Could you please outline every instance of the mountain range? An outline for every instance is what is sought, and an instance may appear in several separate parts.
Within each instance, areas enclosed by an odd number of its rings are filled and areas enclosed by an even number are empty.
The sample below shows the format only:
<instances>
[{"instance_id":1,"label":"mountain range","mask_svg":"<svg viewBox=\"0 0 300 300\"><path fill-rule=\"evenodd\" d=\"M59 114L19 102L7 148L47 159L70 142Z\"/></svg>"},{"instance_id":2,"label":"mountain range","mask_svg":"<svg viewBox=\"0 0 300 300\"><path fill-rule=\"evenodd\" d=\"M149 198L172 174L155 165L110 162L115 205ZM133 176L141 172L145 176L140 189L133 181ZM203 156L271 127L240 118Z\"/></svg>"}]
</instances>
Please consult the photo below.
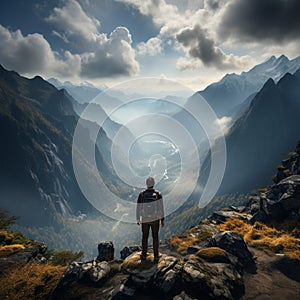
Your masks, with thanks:
<instances>
[{"instance_id":1,"label":"mountain range","mask_svg":"<svg viewBox=\"0 0 300 300\"><path fill-rule=\"evenodd\" d=\"M271 56L269 59L262 63L257 65L247 72L243 72L239 75L234 73L225 75L220 81L210 85L203 90L198 92L211 106L217 115L219 117L232 115L236 106L240 105L251 95L258 92L269 78L272 78L276 84L286 73L295 73L300 67L300 57L290 60L286 56L282 55L279 57ZM246 104L250 103L249 98Z\"/></svg>"},{"instance_id":2,"label":"mountain range","mask_svg":"<svg viewBox=\"0 0 300 300\"><path fill-rule=\"evenodd\" d=\"M82 214L98 214L81 192L75 177L72 164L72 139L79 116L86 107L86 104L79 103L64 89L58 90L53 85L39 77L28 79L20 76L15 72L0 67L0 136L4 144L0 149L1 160L0 177L1 208L21 217L23 224L46 224L51 223L55 214L73 217ZM277 59L273 57L266 62L245 73L249 81L250 75L269 66L275 80L271 79L262 84L262 88L246 99L247 105L241 100L239 105L244 105L244 109L226 135L227 151L227 164L223 181L218 193L220 195L235 192L247 192L267 184L273 172L273 165L282 159L299 138L300 88L299 71L280 76L284 69L292 65L294 69L298 59L290 61L283 56ZM99 128L93 113L108 116L100 104L92 104L89 118L80 123L86 145L91 143L91 136L97 133L96 161L102 177L107 185L116 192L131 197L134 192L119 179L113 168L110 155L112 140L121 125L108 118L104 128ZM97 179L85 152L81 148L79 158L88 178ZM210 157L201 153L202 170L199 179L199 186L204 185L210 166ZM203 135L203 130L188 120L188 116L179 112L173 116L187 127L193 127L193 134ZM197 188L190 198L197 202L200 196ZM122 149L119 149L120 164L123 156ZM192 97L187 101L197 101L197 97ZM280 73L275 74L280 65ZM109 198L104 200L109 204Z\"/></svg>"},{"instance_id":3,"label":"mountain range","mask_svg":"<svg viewBox=\"0 0 300 300\"><path fill-rule=\"evenodd\" d=\"M53 85L58 89L63 89L67 90L70 95L80 103L88 103L95 98L98 94L107 89L105 85L98 87L86 82L78 85L74 84L69 81L62 82L55 78L50 78L46 80Z\"/></svg>"}]
</instances>

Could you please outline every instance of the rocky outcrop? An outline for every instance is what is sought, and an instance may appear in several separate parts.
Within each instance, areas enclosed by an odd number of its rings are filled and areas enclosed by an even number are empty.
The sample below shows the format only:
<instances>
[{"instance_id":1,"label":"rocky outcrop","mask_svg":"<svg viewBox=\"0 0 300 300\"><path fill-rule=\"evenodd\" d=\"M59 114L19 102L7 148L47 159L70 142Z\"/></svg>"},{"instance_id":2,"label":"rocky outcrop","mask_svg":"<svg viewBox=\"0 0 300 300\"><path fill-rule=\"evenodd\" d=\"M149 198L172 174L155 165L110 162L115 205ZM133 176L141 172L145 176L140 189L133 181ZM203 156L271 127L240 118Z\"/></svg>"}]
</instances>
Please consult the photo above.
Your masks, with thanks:
<instances>
[{"instance_id":1,"label":"rocky outcrop","mask_svg":"<svg viewBox=\"0 0 300 300\"><path fill-rule=\"evenodd\" d=\"M85 280L90 281L94 283L98 283L103 279L107 277L110 271L110 266L108 262L104 261L100 262L96 260L85 262L72 262L68 267L63 276L57 285L57 289L62 288L70 284L75 281Z\"/></svg>"},{"instance_id":2,"label":"rocky outcrop","mask_svg":"<svg viewBox=\"0 0 300 300\"><path fill-rule=\"evenodd\" d=\"M283 222L287 220L290 222L300 222L300 141L299 141L294 152L290 153L290 157L282 161L282 165L277 167L277 173L272 177L275 184L261 191L258 195L250 196L243 212L252 215L250 222L253 223L257 221L265 223L274 222Z\"/></svg>"},{"instance_id":3,"label":"rocky outcrop","mask_svg":"<svg viewBox=\"0 0 300 300\"><path fill-rule=\"evenodd\" d=\"M186 290L190 295L192 297L198 299L232 299L237 298L242 295L244 288L241 274L237 270L232 264L226 263L210 263L196 256L194 256L183 265L182 277L186 286Z\"/></svg>"},{"instance_id":4,"label":"rocky outcrop","mask_svg":"<svg viewBox=\"0 0 300 300\"><path fill-rule=\"evenodd\" d=\"M213 236L209 244L209 246L215 246L223 249L235 256L237 257L242 266L254 271L255 271L255 261L253 255L249 250L243 238L243 237L236 233L235 232L225 231L226 232L219 233Z\"/></svg>"},{"instance_id":5,"label":"rocky outcrop","mask_svg":"<svg viewBox=\"0 0 300 300\"><path fill-rule=\"evenodd\" d=\"M242 276L234 265L227 256L226 251L223 251L224 255L223 259L209 260L209 258L205 259L199 255L191 255L187 258L179 259L173 256L163 254L157 264L153 263L152 256L148 257L146 262L140 262L140 253L134 253L126 259L122 265L122 270L130 276L127 284L140 288L151 288L161 295L162 299L171 299L177 295L178 300L183 294L186 299L200 299L200 294L202 299L233 299L242 294L243 288Z\"/></svg>"},{"instance_id":6,"label":"rocky outcrop","mask_svg":"<svg viewBox=\"0 0 300 300\"><path fill-rule=\"evenodd\" d=\"M19 267L20 267L31 261L36 261L40 263L44 263L47 259L42 255L44 255L47 249L47 247L42 243L34 245L33 245L26 247L25 248L12 254L7 256L0 257L0 276L4 274L14 268Z\"/></svg>"},{"instance_id":7,"label":"rocky outcrop","mask_svg":"<svg viewBox=\"0 0 300 300\"><path fill-rule=\"evenodd\" d=\"M273 176L273 180L276 184L277 183L283 179L290 176L291 175L300 175L300 140L297 144L295 151L290 154L289 158L286 159L282 161L282 165L278 166L277 169L277 173Z\"/></svg>"},{"instance_id":8,"label":"rocky outcrop","mask_svg":"<svg viewBox=\"0 0 300 300\"><path fill-rule=\"evenodd\" d=\"M100 261L109 261L114 259L114 246L112 241L103 241L105 242L100 242L98 245L98 253L97 260Z\"/></svg>"},{"instance_id":9,"label":"rocky outcrop","mask_svg":"<svg viewBox=\"0 0 300 300\"><path fill-rule=\"evenodd\" d=\"M285 178L257 196L252 196L250 197L246 206L245 211L253 215L251 219L251 223L258 221L266 223L274 221L278 221L281 222L285 220L300 222L300 175L292 175Z\"/></svg>"},{"instance_id":10,"label":"rocky outcrop","mask_svg":"<svg viewBox=\"0 0 300 300\"><path fill-rule=\"evenodd\" d=\"M68 299L73 297L69 293L75 290L82 291L76 296L82 299L95 299L103 297L107 299L142 299L146 296L151 299L237 299L243 294L244 288L242 277L243 266L253 258L240 236L236 236L231 232L221 235L216 230L211 230L212 225L204 224L191 231L204 235L205 228L205 240L211 240L205 244L198 243L194 245L198 250L195 254L181 255L170 248L168 254L162 252L157 263L152 254L148 254L145 262L140 259L141 251L136 251L141 247L133 246L124 248L121 253L125 259L106 261L93 260L86 262L74 262L70 264L52 294L52 299ZM113 249L112 243L108 242L99 243L100 249ZM210 242L218 247L208 247ZM208 228L212 237L207 236ZM134 252L128 256L128 252ZM233 247L237 247L236 252Z\"/></svg>"}]
</instances>

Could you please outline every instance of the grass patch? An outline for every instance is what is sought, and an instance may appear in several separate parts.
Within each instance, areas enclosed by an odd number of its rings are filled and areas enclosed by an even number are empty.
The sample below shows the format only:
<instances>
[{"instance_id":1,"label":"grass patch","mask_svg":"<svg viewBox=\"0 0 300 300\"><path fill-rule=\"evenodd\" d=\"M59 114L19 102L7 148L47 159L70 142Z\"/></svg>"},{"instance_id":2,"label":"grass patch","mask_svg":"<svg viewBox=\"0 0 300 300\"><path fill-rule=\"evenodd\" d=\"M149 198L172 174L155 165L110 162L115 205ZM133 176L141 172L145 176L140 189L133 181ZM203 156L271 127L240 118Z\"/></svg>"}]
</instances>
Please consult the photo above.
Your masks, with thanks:
<instances>
[{"instance_id":1,"label":"grass patch","mask_svg":"<svg viewBox=\"0 0 300 300\"><path fill-rule=\"evenodd\" d=\"M121 269L131 269L144 270L149 269L154 266L153 260L153 256L151 255L147 255L147 257L145 261L141 261L140 258L141 251L125 259L123 263L121 265Z\"/></svg>"},{"instance_id":2,"label":"grass patch","mask_svg":"<svg viewBox=\"0 0 300 300\"><path fill-rule=\"evenodd\" d=\"M169 241L172 246L180 253L184 255L187 253L187 249L191 246L197 244L198 240L196 237L190 236L182 237L175 236L171 237Z\"/></svg>"},{"instance_id":3,"label":"grass patch","mask_svg":"<svg viewBox=\"0 0 300 300\"><path fill-rule=\"evenodd\" d=\"M228 256L226 251L218 247L207 247L209 248L204 248L199 250L195 255L197 257L199 257L207 261L212 262L229 262Z\"/></svg>"},{"instance_id":4,"label":"grass patch","mask_svg":"<svg viewBox=\"0 0 300 300\"><path fill-rule=\"evenodd\" d=\"M46 299L54 288L64 272L66 268L59 266L54 266L49 264L45 264L41 265L37 263L31 263L21 267L14 269L4 277L0 278L0 299L8 299L12 300L25 299Z\"/></svg>"},{"instance_id":5,"label":"grass patch","mask_svg":"<svg viewBox=\"0 0 300 300\"><path fill-rule=\"evenodd\" d=\"M0 257L6 257L11 255L21 250L25 249L25 246L21 244L12 244L14 245L10 245L0 246Z\"/></svg>"},{"instance_id":6,"label":"grass patch","mask_svg":"<svg viewBox=\"0 0 300 300\"><path fill-rule=\"evenodd\" d=\"M286 231L277 229L266 225L262 223L257 222L253 225L247 223L239 219L228 219L225 223L215 226L221 231L233 231L243 236L245 241L251 246L256 247L263 250L267 252L278 253L283 253L292 258L300 260L300 238L294 236L293 233Z\"/></svg>"},{"instance_id":7,"label":"grass patch","mask_svg":"<svg viewBox=\"0 0 300 300\"><path fill-rule=\"evenodd\" d=\"M197 245L201 242L208 241L208 239L212 236L213 232L212 230L204 226L207 226L205 225L198 225L200 226L196 226L185 232L182 235L178 236L174 236L169 239L169 244L175 248L177 252L178 252L183 255L186 255L188 247L195 245Z\"/></svg>"}]
</instances>

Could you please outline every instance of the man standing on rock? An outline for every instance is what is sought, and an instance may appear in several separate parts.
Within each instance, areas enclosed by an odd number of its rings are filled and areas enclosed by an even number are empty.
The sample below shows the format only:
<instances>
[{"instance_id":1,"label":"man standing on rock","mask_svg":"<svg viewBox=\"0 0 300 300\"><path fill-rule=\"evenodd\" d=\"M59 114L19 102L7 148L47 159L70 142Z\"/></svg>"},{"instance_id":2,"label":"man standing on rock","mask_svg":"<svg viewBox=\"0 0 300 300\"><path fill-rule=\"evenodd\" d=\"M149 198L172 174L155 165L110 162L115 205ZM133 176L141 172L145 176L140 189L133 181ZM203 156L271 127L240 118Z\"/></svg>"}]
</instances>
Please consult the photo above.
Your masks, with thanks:
<instances>
[{"instance_id":1,"label":"man standing on rock","mask_svg":"<svg viewBox=\"0 0 300 300\"><path fill-rule=\"evenodd\" d=\"M147 189L141 192L138 197L137 203L136 216L137 220L137 224L142 226L142 248L141 261L145 261L147 256L148 242L149 232L151 227L152 236L153 240L153 245L154 261L158 263L159 257L159 236L158 236L160 224L163 228L164 224L164 212L163 201L162 196L160 192L154 189L155 182L153 177L149 177L146 181Z\"/></svg>"}]
</instances>

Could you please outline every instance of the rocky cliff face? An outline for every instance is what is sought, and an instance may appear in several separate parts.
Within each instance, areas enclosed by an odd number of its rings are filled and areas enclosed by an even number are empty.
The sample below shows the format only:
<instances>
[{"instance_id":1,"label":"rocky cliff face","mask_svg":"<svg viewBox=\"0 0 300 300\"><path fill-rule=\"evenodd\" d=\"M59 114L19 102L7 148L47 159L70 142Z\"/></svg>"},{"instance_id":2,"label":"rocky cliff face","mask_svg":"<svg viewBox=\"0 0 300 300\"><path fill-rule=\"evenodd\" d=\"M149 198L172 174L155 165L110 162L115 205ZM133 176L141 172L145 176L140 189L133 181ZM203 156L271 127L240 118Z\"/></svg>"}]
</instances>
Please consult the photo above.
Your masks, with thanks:
<instances>
[{"instance_id":1,"label":"rocky cliff face","mask_svg":"<svg viewBox=\"0 0 300 300\"><path fill-rule=\"evenodd\" d=\"M1 209L9 210L13 215L22 216L20 223L25 224L32 224L41 225L51 222L53 213L58 213L64 216L76 215L78 211L86 213L95 211L82 194L74 176L72 164L72 139L77 120L77 116L74 111L70 97L64 90L59 91L53 86L39 77L28 79L20 76L14 72L8 72L0 66L0 134L1 140L0 155L1 159L0 178L0 187ZM104 160L98 155L100 163ZM84 155L80 157L84 162Z\"/></svg>"}]
</instances>

